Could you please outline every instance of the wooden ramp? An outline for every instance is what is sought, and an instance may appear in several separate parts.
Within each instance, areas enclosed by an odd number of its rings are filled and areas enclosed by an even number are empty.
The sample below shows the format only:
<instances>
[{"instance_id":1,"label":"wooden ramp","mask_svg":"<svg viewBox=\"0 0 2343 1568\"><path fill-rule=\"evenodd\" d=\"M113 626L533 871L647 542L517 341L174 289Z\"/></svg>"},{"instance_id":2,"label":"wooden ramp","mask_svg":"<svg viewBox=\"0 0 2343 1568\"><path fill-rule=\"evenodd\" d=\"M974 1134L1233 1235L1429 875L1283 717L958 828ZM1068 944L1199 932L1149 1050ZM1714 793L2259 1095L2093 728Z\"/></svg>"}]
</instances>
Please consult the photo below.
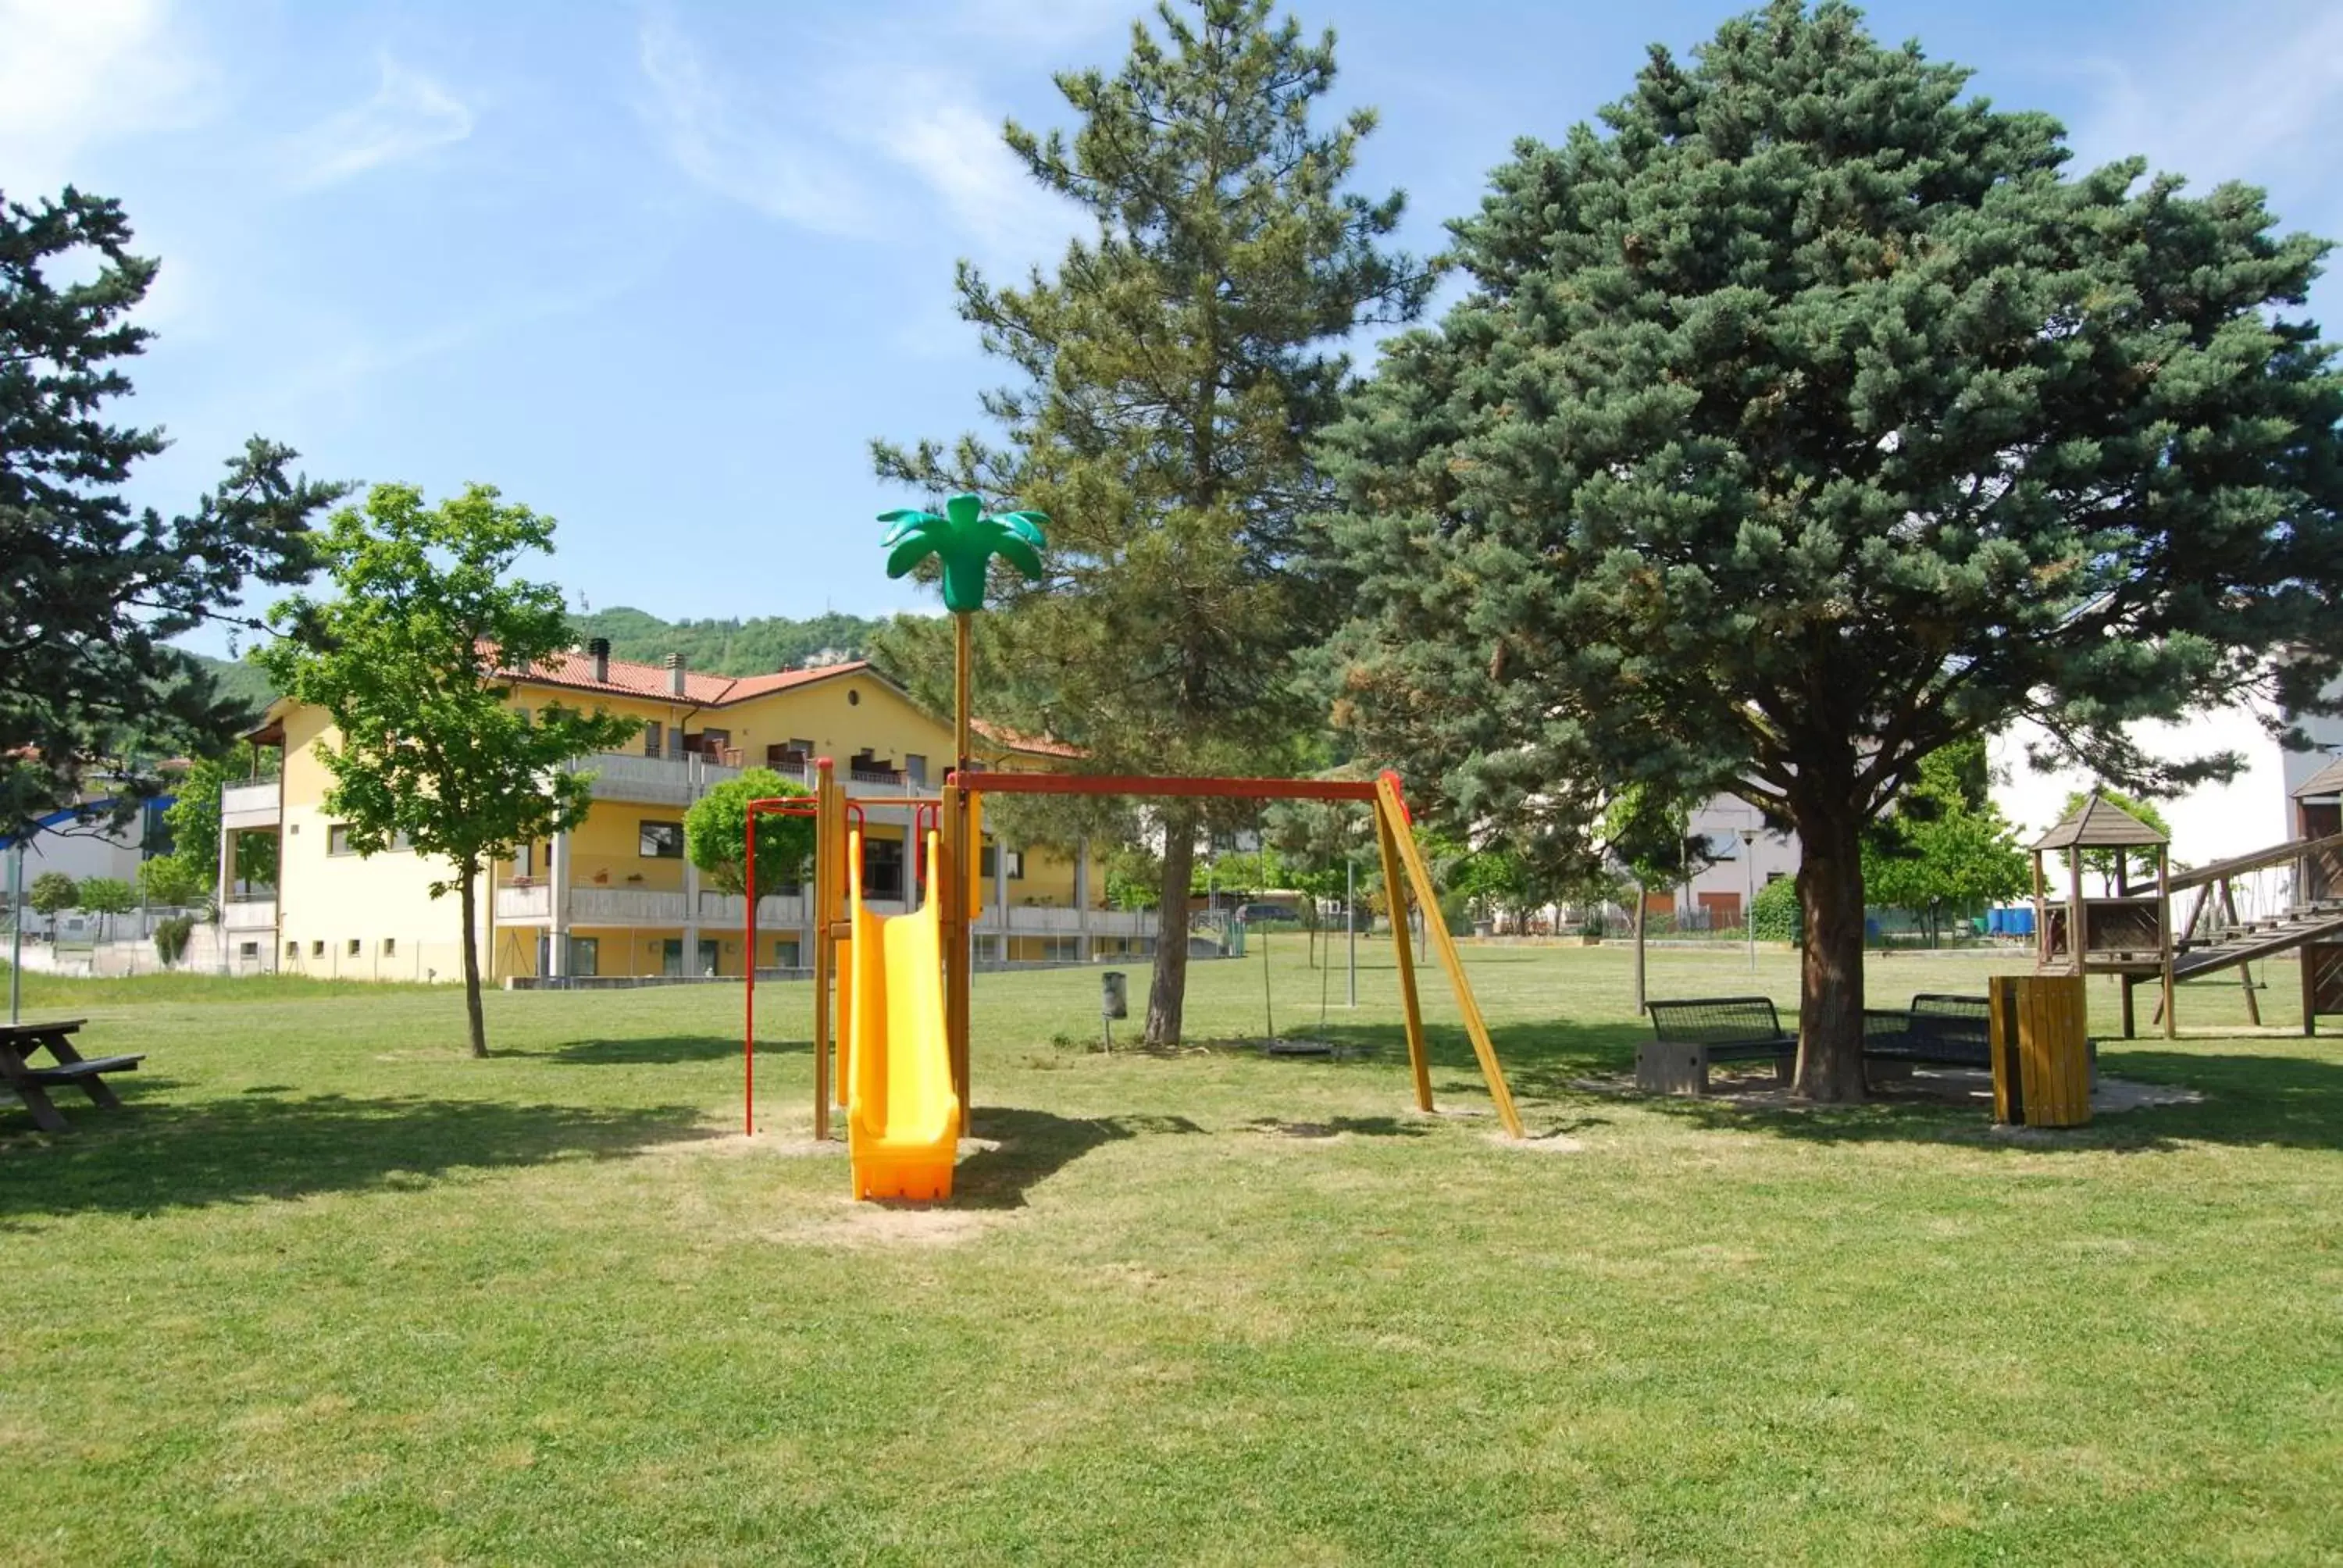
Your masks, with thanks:
<instances>
[{"instance_id":1,"label":"wooden ramp","mask_svg":"<svg viewBox=\"0 0 2343 1568\"><path fill-rule=\"evenodd\" d=\"M2175 980L2183 980L2245 963L2256 961L2306 944L2343 941L2343 901L2323 900L2268 919L2216 927L2207 937L2184 940L2176 952L2173 967Z\"/></svg>"}]
</instances>

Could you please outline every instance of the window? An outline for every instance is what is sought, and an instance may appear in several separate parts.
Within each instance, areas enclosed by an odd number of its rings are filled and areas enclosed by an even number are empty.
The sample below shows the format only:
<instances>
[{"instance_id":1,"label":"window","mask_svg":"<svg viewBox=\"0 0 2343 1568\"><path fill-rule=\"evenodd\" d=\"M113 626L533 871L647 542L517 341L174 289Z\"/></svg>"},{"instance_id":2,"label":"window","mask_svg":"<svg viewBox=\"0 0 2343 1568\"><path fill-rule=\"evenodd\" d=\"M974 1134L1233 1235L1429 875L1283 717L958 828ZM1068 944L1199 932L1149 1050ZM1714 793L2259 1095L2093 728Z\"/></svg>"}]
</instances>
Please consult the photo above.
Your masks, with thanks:
<instances>
[{"instance_id":1,"label":"window","mask_svg":"<svg viewBox=\"0 0 2343 1568\"><path fill-rule=\"evenodd\" d=\"M347 955L354 958L361 955L361 940L357 939L348 939L347 942Z\"/></svg>"},{"instance_id":2,"label":"window","mask_svg":"<svg viewBox=\"0 0 2343 1568\"><path fill-rule=\"evenodd\" d=\"M520 845L513 863L513 874L518 877L527 878L534 875L535 846L532 842Z\"/></svg>"},{"instance_id":3,"label":"window","mask_svg":"<svg viewBox=\"0 0 2343 1568\"><path fill-rule=\"evenodd\" d=\"M247 941L239 944L239 957L244 960L257 960L257 941Z\"/></svg>"},{"instance_id":4,"label":"window","mask_svg":"<svg viewBox=\"0 0 2343 1568\"><path fill-rule=\"evenodd\" d=\"M680 822L669 821L642 820L639 825L639 851L640 857L649 859L682 859L684 854L684 831Z\"/></svg>"},{"instance_id":5,"label":"window","mask_svg":"<svg viewBox=\"0 0 2343 1568\"><path fill-rule=\"evenodd\" d=\"M1046 961L1071 962L1080 960L1080 937L1049 937L1042 940L1042 957Z\"/></svg>"},{"instance_id":6,"label":"window","mask_svg":"<svg viewBox=\"0 0 2343 1568\"><path fill-rule=\"evenodd\" d=\"M719 941L714 939L701 939L699 944L699 965L698 973L704 976L712 976L720 972L719 958Z\"/></svg>"},{"instance_id":7,"label":"window","mask_svg":"<svg viewBox=\"0 0 2343 1568\"><path fill-rule=\"evenodd\" d=\"M663 742L663 725L659 721L648 721L644 728L644 755L650 758L661 757Z\"/></svg>"},{"instance_id":8,"label":"window","mask_svg":"<svg viewBox=\"0 0 2343 1568\"><path fill-rule=\"evenodd\" d=\"M801 946L799 939L779 939L775 941L773 961L776 968L793 970L801 967Z\"/></svg>"},{"instance_id":9,"label":"window","mask_svg":"<svg viewBox=\"0 0 2343 1568\"><path fill-rule=\"evenodd\" d=\"M900 839L865 838L863 844L863 891L867 899L900 900L904 895L904 847Z\"/></svg>"},{"instance_id":10,"label":"window","mask_svg":"<svg viewBox=\"0 0 2343 1568\"><path fill-rule=\"evenodd\" d=\"M395 938L383 938L380 945L381 956L387 958L396 956L397 949Z\"/></svg>"},{"instance_id":11,"label":"window","mask_svg":"<svg viewBox=\"0 0 2343 1568\"><path fill-rule=\"evenodd\" d=\"M906 754L904 761L904 770L910 784L923 788L927 782L927 758L921 754Z\"/></svg>"},{"instance_id":12,"label":"window","mask_svg":"<svg viewBox=\"0 0 2343 1568\"><path fill-rule=\"evenodd\" d=\"M289 960L298 960L298 944L297 940L288 940L286 944L285 957Z\"/></svg>"},{"instance_id":13,"label":"window","mask_svg":"<svg viewBox=\"0 0 2343 1568\"><path fill-rule=\"evenodd\" d=\"M704 757L710 759L719 759L730 747L730 737L729 729L711 729L700 732L698 738L698 749Z\"/></svg>"},{"instance_id":14,"label":"window","mask_svg":"<svg viewBox=\"0 0 2343 1568\"><path fill-rule=\"evenodd\" d=\"M328 827L327 852L329 856L347 856L357 853L351 845L348 826L342 824L333 824ZM388 849L393 851L403 851L411 849L410 836L403 830L393 834Z\"/></svg>"},{"instance_id":15,"label":"window","mask_svg":"<svg viewBox=\"0 0 2343 1568\"><path fill-rule=\"evenodd\" d=\"M531 713L528 708L523 706L516 709L516 712L520 724L525 728L528 727L531 722Z\"/></svg>"},{"instance_id":16,"label":"window","mask_svg":"<svg viewBox=\"0 0 2343 1568\"><path fill-rule=\"evenodd\" d=\"M311 958L321 959L325 956L325 942L321 940L313 940L311 952Z\"/></svg>"},{"instance_id":17,"label":"window","mask_svg":"<svg viewBox=\"0 0 2343 1568\"><path fill-rule=\"evenodd\" d=\"M990 878L997 875L997 865L1001 852L995 847L988 845L981 851L980 871L980 876ZM1008 879L1013 880L1023 879L1024 872L1021 850L1006 850Z\"/></svg>"},{"instance_id":18,"label":"window","mask_svg":"<svg viewBox=\"0 0 2343 1568\"><path fill-rule=\"evenodd\" d=\"M573 936L570 940L570 952L569 974L574 977L591 977L598 974L598 939Z\"/></svg>"}]
</instances>

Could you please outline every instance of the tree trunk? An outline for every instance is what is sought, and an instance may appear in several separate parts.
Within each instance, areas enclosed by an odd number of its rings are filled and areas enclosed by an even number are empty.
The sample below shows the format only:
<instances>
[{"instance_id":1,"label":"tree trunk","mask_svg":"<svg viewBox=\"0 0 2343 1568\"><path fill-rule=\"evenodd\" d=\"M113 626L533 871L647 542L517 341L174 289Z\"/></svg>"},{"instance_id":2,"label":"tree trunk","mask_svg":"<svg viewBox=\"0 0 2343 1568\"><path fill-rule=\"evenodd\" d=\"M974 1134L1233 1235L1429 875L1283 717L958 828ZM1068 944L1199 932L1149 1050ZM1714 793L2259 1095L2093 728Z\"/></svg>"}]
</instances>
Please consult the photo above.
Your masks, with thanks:
<instances>
[{"instance_id":1,"label":"tree trunk","mask_svg":"<svg viewBox=\"0 0 2343 1568\"><path fill-rule=\"evenodd\" d=\"M478 867L467 866L460 869L460 893L463 969L470 1053L476 1060L488 1057L476 937L478 915L477 901Z\"/></svg>"},{"instance_id":2,"label":"tree trunk","mask_svg":"<svg viewBox=\"0 0 2343 1568\"><path fill-rule=\"evenodd\" d=\"M1143 1042L1151 1047L1177 1045L1182 1038L1185 985L1189 959L1189 900L1194 855L1194 820L1190 809L1176 806L1166 812L1166 832L1155 960L1153 964Z\"/></svg>"},{"instance_id":3,"label":"tree trunk","mask_svg":"<svg viewBox=\"0 0 2343 1568\"><path fill-rule=\"evenodd\" d=\"M1795 880L1805 922L1795 1091L1818 1101L1856 1101L1865 1097L1861 1052L1863 1040L1865 905L1857 821L1844 807L1819 806L1810 800L1793 804L1802 863Z\"/></svg>"}]
</instances>

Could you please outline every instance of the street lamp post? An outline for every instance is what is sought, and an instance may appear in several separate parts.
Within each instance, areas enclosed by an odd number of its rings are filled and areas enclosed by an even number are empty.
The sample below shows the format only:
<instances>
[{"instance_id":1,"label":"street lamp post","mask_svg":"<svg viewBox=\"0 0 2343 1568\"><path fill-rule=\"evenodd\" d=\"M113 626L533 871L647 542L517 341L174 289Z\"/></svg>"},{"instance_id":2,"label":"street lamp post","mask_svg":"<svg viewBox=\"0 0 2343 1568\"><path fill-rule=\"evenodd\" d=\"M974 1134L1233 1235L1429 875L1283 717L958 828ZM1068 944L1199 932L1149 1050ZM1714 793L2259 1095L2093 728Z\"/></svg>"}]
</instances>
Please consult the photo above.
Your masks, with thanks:
<instances>
[{"instance_id":1,"label":"street lamp post","mask_svg":"<svg viewBox=\"0 0 2343 1568\"><path fill-rule=\"evenodd\" d=\"M1745 926L1750 969L1754 975L1756 970L1756 940L1755 931L1755 885L1754 858L1754 843L1759 832L1755 827L1747 827L1738 830L1743 843L1746 895L1745 905Z\"/></svg>"}]
</instances>

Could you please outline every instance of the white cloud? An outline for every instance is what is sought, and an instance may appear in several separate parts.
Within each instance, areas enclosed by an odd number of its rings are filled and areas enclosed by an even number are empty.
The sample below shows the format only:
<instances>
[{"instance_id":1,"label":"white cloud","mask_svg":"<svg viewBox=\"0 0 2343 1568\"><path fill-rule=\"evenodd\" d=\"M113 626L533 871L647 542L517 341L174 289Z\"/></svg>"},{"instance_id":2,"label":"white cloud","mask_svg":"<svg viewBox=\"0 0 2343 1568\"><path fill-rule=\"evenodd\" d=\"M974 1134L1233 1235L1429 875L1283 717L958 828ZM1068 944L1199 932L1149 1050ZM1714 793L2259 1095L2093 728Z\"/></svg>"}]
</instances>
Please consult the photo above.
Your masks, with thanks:
<instances>
[{"instance_id":1,"label":"white cloud","mask_svg":"<svg viewBox=\"0 0 2343 1568\"><path fill-rule=\"evenodd\" d=\"M210 74L198 52L176 25L166 0L0 0L0 176L12 197L24 200L68 182L88 183L83 157L96 145L189 124L206 113Z\"/></svg>"},{"instance_id":2,"label":"white cloud","mask_svg":"<svg viewBox=\"0 0 2343 1568\"><path fill-rule=\"evenodd\" d=\"M470 108L441 84L386 56L379 63L380 80L375 94L366 102L327 117L296 136L288 147L293 187L312 191L468 138L475 120Z\"/></svg>"},{"instance_id":3,"label":"white cloud","mask_svg":"<svg viewBox=\"0 0 2343 1568\"><path fill-rule=\"evenodd\" d=\"M918 36L892 25L856 35L850 44L800 37L767 100L781 107L754 114L742 107L749 94L663 14L647 17L639 38L639 61L649 90L645 116L673 162L697 184L773 217L820 233L864 236L929 226L939 213L990 262L1021 261L1053 247L1075 228L1074 209L1037 187L1001 139L1002 115L986 110L970 89L975 68L965 59L949 67L929 56L1027 39L1033 30L1086 26L1095 9L1085 5L1065 14L1030 15L1001 7L969 6L939 23L936 36Z\"/></svg>"},{"instance_id":4,"label":"white cloud","mask_svg":"<svg viewBox=\"0 0 2343 1568\"><path fill-rule=\"evenodd\" d=\"M2329 5L2288 5L2206 10L2155 48L2122 61L2101 57L2082 63L2097 87L2095 108L2074 126L2073 144L2086 166L2132 155L2147 156L2152 169L2184 173L2199 192L2227 178L2269 184L2327 181L2332 166L2329 150L2343 129L2343 10Z\"/></svg>"},{"instance_id":5,"label":"white cloud","mask_svg":"<svg viewBox=\"0 0 2343 1568\"><path fill-rule=\"evenodd\" d=\"M861 181L809 127L788 126L742 110L729 84L711 69L697 47L668 17L655 14L645 20L639 35L639 61L649 92L644 115L671 159L694 181L719 194L777 218L823 233L857 234L870 231L873 219Z\"/></svg>"}]
</instances>

